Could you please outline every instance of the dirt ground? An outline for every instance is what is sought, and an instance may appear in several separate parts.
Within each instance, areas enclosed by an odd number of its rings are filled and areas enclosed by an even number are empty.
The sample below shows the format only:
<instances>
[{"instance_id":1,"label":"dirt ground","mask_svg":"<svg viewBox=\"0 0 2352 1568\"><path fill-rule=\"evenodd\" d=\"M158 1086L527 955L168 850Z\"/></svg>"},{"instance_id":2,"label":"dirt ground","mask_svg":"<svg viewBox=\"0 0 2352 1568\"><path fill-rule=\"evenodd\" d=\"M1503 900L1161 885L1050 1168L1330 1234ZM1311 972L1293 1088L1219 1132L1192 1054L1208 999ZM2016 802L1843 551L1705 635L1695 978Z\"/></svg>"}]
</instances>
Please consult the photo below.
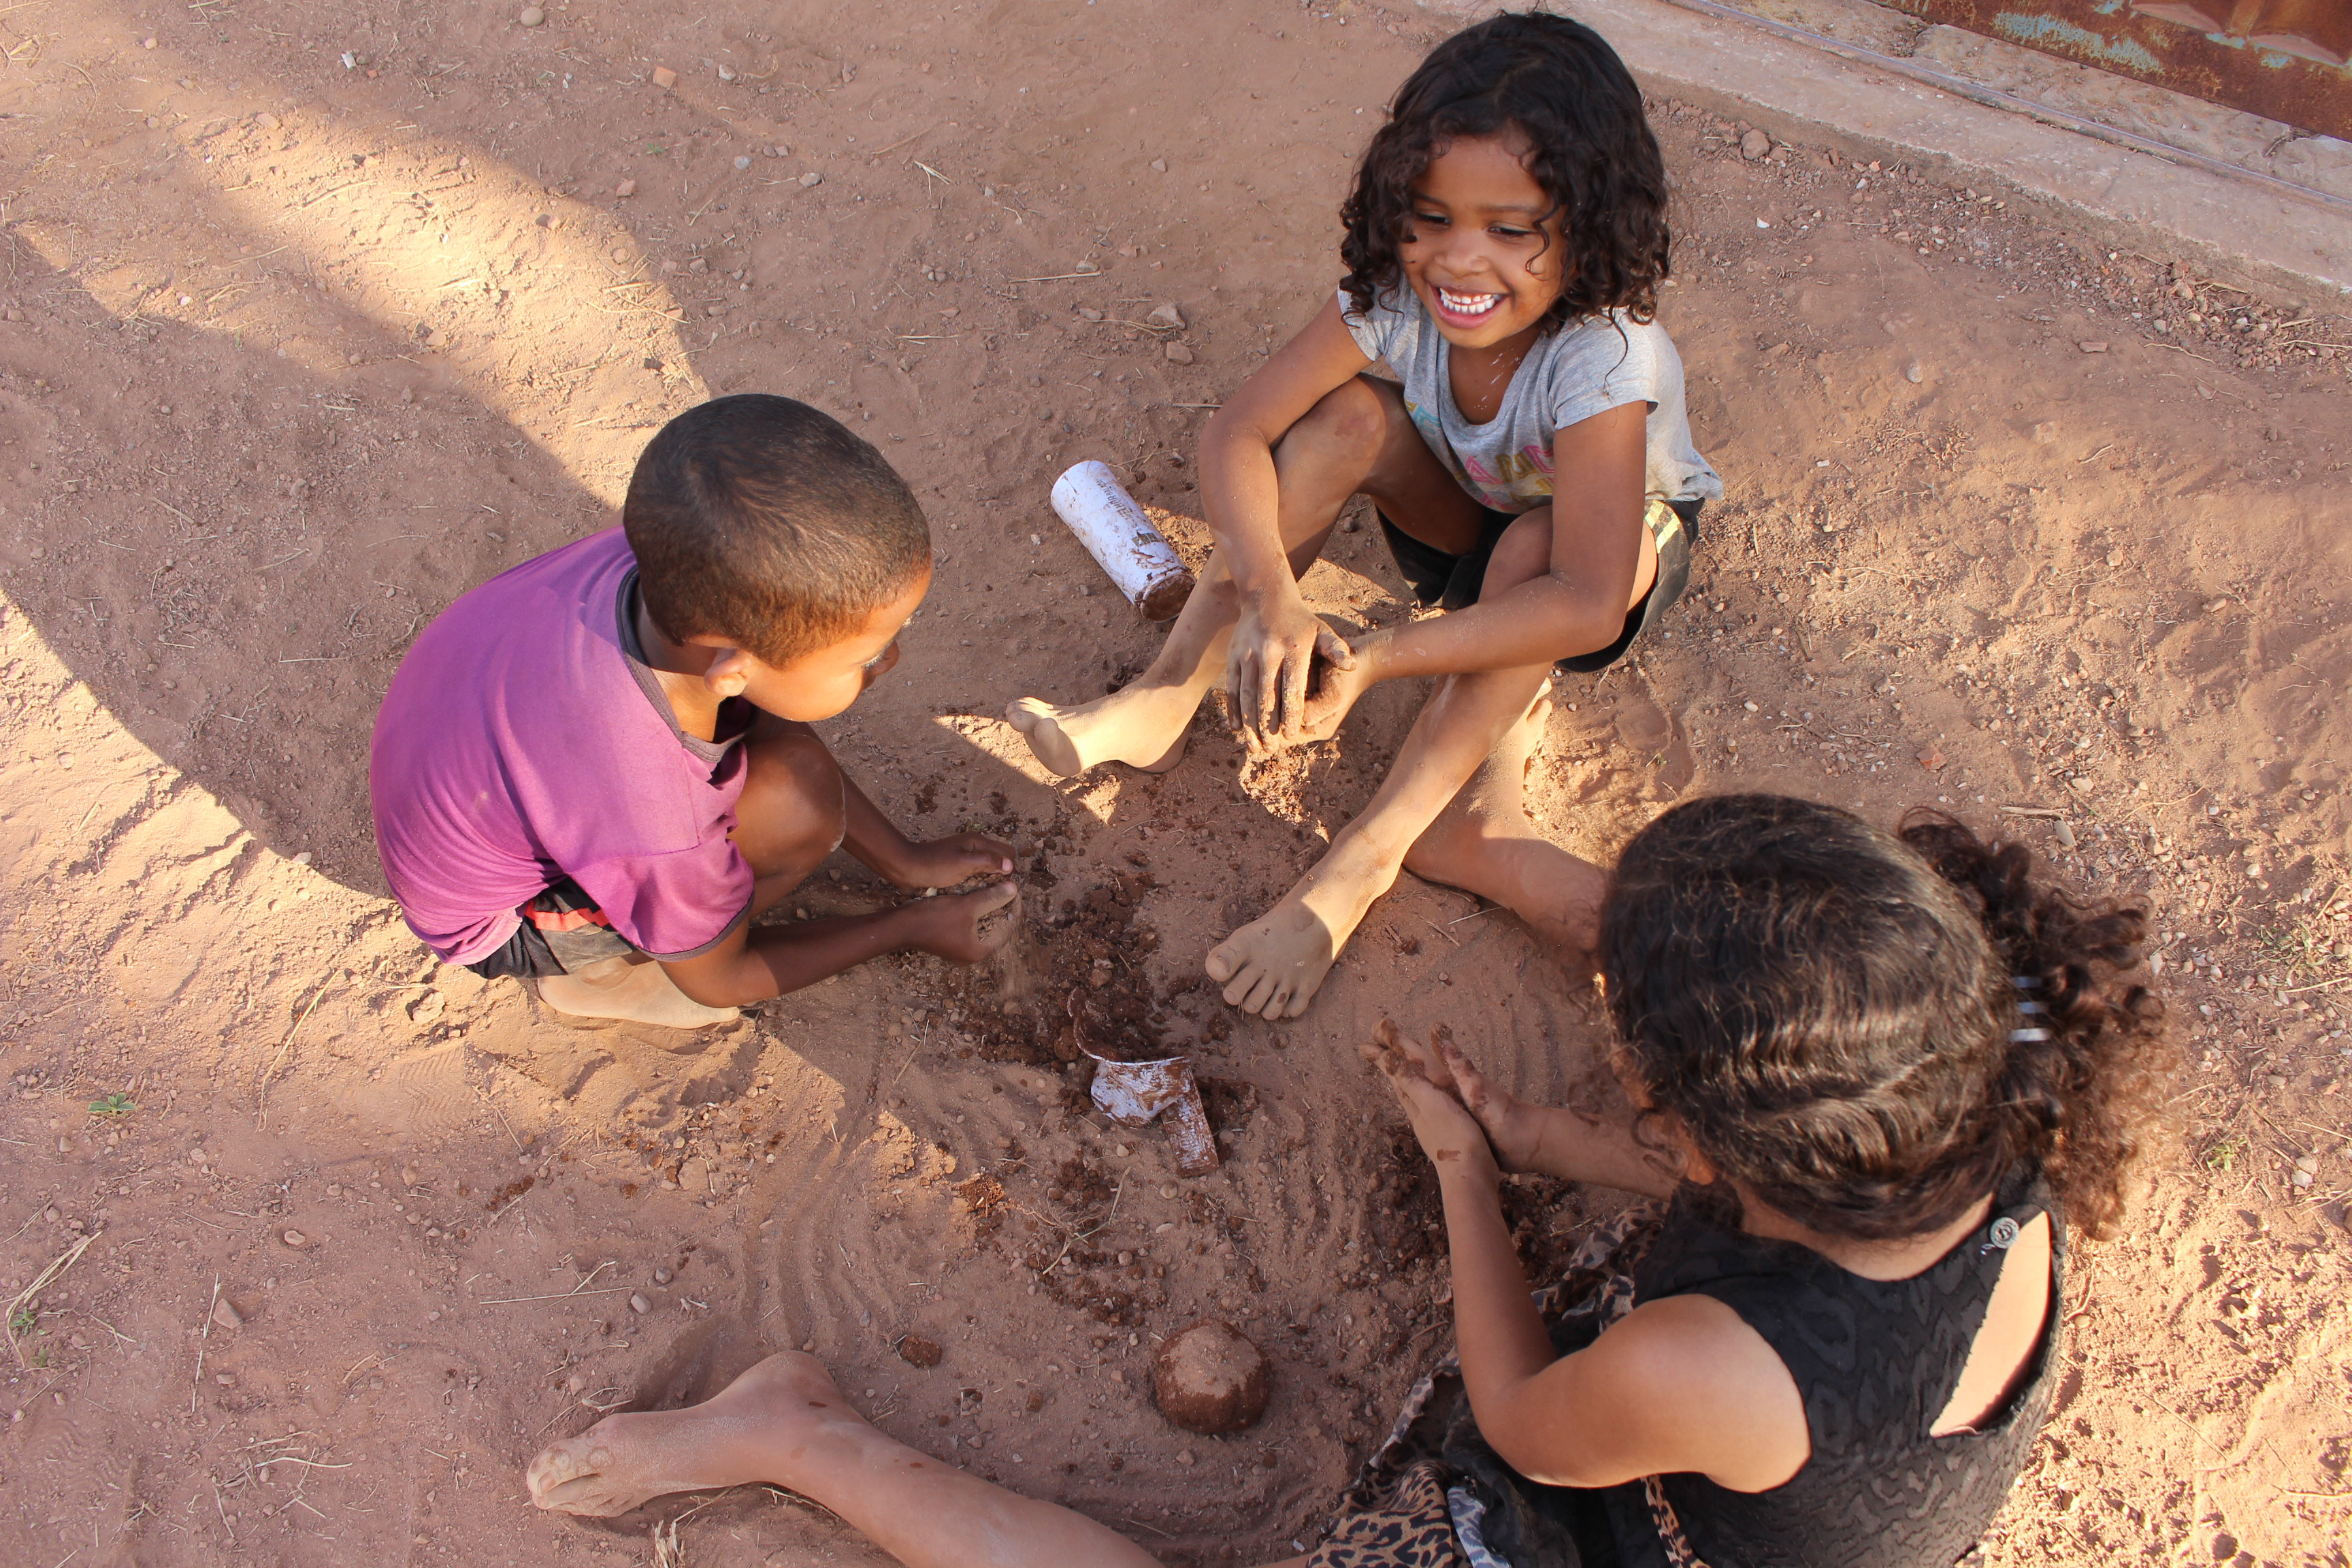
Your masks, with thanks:
<instances>
[{"instance_id":1,"label":"dirt ground","mask_svg":"<svg viewBox=\"0 0 2352 1568\"><path fill-rule=\"evenodd\" d=\"M1176 1563L1257 1562L1309 1540L1446 1326L1433 1208L1401 1125L1350 1047L1382 1017L1454 1033L1524 1094L1589 1094L1601 1019L1507 917L1410 879L1376 910L1308 1016L1281 1029L1231 1015L1195 978L1208 945L1276 897L1368 793L1419 693L1381 689L1332 746L1248 768L1206 720L1174 773L1048 780L996 716L1009 696L1097 693L1156 646L1045 504L1064 466L1104 458L1151 504L1188 516L1199 422L1337 281L1335 203L1381 102L1447 25L1411 8L1067 0L838 7L551 0L535 28L512 3L42 0L0 8L0 1296L18 1300L0 1367L0 1561L12 1565L642 1563L651 1519L590 1524L529 1510L519 1470L539 1444L615 1407L691 1400L771 1348L810 1345L894 1435L1117 1525ZM1693 424L1730 492L1706 518L1693 594L1636 662L1563 686L1535 777L1550 831L1595 858L1692 791L1774 788L1853 804L1883 821L1924 803L2034 845L2082 889L2148 900L2184 1066L2152 1188L2125 1236L2075 1258L2059 1409L1985 1554L1994 1563L2341 1563L2352 1524L2346 1213L2352 965L2345 711L2349 322L2084 239L2022 203L1805 146L1740 149L1742 127L1664 101L1654 113L1682 193L1669 322L1690 368ZM703 396L754 387L807 397L879 442L930 510L941 569L896 674L827 731L849 769L911 828L982 825L1024 846L1025 931L987 972L886 961L787 999L708 1039L562 1026L514 987L433 965L386 901L368 835L364 750L374 705L414 631L468 584L604 524L646 435ZM1090 1117L1051 1022L1066 985L1139 1037L1191 1049L1211 1085L1226 1163L1184 1180L1162 1138ZM1275 1404L1255 1430L1209 1440L1165 1426L1144 1388L1154 1342L1203 1315L1237 1322L1276 1359ZM666 1504L693 1564L877 1562L832 1519L781 1493ZM1317 605L1350 626L1404 615L1375 530L1355 526L1307 582ZM1529 1187L1513 1194L1531 1250L1552 1253L1612 1200ZM812 914L869 907L887 890L842 861L799 900Z\"/></svg>"}]
</instances>

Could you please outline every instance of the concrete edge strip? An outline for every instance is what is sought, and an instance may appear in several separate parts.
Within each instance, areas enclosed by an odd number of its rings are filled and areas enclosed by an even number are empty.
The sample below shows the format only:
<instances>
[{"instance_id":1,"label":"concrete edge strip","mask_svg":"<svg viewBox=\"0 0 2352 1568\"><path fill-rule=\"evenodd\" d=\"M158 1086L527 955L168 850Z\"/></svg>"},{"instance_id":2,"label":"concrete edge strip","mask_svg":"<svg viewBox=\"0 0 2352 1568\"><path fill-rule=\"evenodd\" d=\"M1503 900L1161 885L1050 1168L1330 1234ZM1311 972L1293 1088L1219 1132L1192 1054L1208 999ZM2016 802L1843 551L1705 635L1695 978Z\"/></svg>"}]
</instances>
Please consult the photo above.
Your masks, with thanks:
<instances>
[{"instance_id":1,"label":"concrete edge strip","mask_svg":"<svg viewBox=\"0 0 2352 1568\"><path fill-rule=\"evenodd\" d=\"M1988 87L1951 72L1878 52L1711 0L1664 0L1667 4L1719 20L1755 28L1856 63L1905 77L1982 105L2012 112L2116 146L2321 206L2341 216L2352 216L2352 199L2164 142Z\"/></svg>"}]
</instances>

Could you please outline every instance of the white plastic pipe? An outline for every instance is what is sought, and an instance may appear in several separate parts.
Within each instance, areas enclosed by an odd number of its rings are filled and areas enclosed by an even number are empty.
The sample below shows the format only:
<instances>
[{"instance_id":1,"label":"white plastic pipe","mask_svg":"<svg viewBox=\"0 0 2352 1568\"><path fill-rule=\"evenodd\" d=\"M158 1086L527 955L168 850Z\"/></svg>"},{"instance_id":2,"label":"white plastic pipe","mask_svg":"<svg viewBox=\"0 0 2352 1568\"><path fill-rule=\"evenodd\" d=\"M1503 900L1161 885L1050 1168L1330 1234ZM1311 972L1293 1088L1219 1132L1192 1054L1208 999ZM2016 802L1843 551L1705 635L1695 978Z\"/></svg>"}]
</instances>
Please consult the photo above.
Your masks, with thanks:
<instances>
[{"instance_id":1,"label":"white plastic pipe","mask_svg":"<svg viewBox=\"0 0 2352 1568\"><path fill-rule=\"evenodd\" d=\"M1195 584L1193 575L1136 501L1127 493L1107 464L1092 459L1074 466L1056 479L1050 493L1053 509L1111 579L1121 594L1150 620L1166 620L1179 613Z\"/></svg>"}]
</instances>

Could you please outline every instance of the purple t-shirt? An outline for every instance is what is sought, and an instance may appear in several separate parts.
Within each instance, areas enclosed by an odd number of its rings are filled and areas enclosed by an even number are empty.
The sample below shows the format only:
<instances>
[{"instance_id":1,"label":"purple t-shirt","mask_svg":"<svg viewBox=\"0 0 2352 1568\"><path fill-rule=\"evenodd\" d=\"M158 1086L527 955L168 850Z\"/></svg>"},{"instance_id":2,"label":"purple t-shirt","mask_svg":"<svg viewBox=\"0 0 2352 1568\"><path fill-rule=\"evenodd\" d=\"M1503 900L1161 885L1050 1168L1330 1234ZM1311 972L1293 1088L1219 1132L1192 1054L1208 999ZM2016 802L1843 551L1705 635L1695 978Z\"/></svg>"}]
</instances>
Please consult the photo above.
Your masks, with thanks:
<instances>
[{"instance_id":1,"label":"purple t-shirt","mask_svg":"<svg viewBox=\"0 0 2352 1568\"><path fill-rule=\"evenodd\" d=\"M472 963L502 947L518 926L520 908L568 875L600 906L618 935L656 958L677 960L708 951L747 918L755 877L729 837L746 768L741 736L753 713L740 699L722 705L716 743L683 734L635 636L635 560L617 526L521 564L458 598L416 639L395 675L375 722L369 778L380 856L392 890L413 931L446 962Z\"/></svg>"}]
</instances>

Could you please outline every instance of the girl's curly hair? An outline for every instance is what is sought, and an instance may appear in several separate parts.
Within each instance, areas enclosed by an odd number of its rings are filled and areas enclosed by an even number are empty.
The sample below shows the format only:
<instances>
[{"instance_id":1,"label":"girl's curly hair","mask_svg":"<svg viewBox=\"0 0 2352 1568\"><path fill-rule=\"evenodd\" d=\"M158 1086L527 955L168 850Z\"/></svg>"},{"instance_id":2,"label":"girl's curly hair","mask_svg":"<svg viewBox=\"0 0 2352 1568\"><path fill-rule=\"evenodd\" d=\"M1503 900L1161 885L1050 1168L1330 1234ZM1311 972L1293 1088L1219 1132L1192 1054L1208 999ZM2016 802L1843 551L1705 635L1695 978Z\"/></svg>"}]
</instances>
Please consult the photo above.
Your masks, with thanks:
<instances>
[{"instance_id":1,"label":"girl's curly hair","mask_svg":"<svg viewBox=\"0 0 2352 1568\"><path fill-rule=\"evenodd\" d=\"M2102 1236L2121 1215L2126 1171L2138 1152L2166 1057L2158 1000L2130 978L2146 923L2141 910L2084 901L2035 880L2031 854L2019 845L1987 844L1950 816L1917 813L1893 835L1834 807L1773 795L1727 795L1688 802L1664 814L1627 845L1603 903L1601 963L1624 1068L1717 1168L1780 1212L1817 1230L1864 1239L1907 1238L1941 1229L2017 1170L2041 1173L2074 1227Z\"/></svg>"},{"instance_id":2,"label":"girl's curly hair","mask_svg":"<svg viewBox=\"0 0 2352 1568\"><path fill-rule=\"evenodd\" d=\"M1341 207L1346 288L1356 313L1363 313L1402 279L1399 247L1411 232L1412 188L1436 153L1456 139L1521 133L1532 146L1526 166L1561 213L1568 248L1561 294L1539 324L1545 333L1583 317L1620 309L1638 323L1654 319L1659 288L1669 273L1668 187L1662 153L1644 115L1641 92L1615 51L1591 28L1558 16L1503 14L1460 32L1438 46L1400 89L1361 159L1352 190Z\"/></svg>"}]
</instances>

